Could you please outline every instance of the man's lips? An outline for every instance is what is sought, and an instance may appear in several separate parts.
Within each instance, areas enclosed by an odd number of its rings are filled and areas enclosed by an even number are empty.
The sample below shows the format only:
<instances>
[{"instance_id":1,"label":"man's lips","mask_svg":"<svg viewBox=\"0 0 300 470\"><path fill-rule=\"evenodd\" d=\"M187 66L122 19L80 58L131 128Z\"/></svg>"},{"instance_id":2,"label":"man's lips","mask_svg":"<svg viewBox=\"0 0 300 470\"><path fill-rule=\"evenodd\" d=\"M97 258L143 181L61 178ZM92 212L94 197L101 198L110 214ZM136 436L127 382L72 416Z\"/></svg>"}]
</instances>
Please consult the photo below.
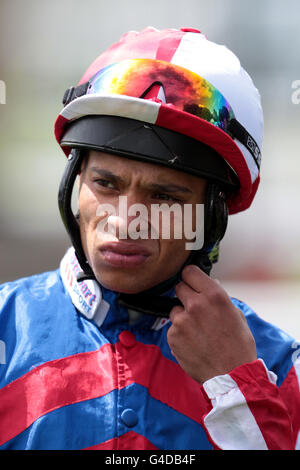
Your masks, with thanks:
<instances>
[{"instance_id":1,"label":"man's lips","mask_svg":"<svg viewBox=\"0 0 300 470\"><path fill-rule=\"evenodd\" d=\"M102 245L99 249L104 260L107 263L117 267L126 267L124 268L136 267L144 263L151 254L149 250L137 244L119 242L109 243Z\"/></svg>"}]
</instances>

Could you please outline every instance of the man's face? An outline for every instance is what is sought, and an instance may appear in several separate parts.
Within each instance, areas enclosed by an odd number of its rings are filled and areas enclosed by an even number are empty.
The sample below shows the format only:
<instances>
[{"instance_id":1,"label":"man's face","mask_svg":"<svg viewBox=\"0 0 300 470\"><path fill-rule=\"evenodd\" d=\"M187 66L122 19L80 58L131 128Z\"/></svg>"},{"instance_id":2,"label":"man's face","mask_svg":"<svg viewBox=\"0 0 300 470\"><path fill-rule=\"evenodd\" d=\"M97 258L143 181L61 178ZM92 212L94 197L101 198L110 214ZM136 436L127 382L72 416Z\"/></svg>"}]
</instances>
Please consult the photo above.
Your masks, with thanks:
<instances>
[{"instance_id":1,"label":"man's face","mask_svg":"<svg viewBox=\"0 0 300 470\"><path fill-rule=\"evenodd\" d=\"M206 181L198 177L158 165L131 160L126 158L91 150L83 165L79 183L79 196L80 228L83 247L88 261L99 282L104 286L114 291L129 293L137 293L154 286L176 274L191 253L186 248L187 239L183 228L181 239L175 235L173 214L170 210L170 236L163 236L162 219L160 215L160 225L153 228L153 219L151 213L153 205L167 204L169 207L176 203L183 208L187 204L194 209L197 204L204 204ZM133 204L143 204L143 214L128 215ZM143 229L143 238L133 239L132 226L138 232ZM113 215L108 218L109 213L104 211L109 205L116 209ZM120 200L125 201L128 212L120 211ZM193 209L192 222L195 231L196 213Z\"/></svg>"}]
</instances>

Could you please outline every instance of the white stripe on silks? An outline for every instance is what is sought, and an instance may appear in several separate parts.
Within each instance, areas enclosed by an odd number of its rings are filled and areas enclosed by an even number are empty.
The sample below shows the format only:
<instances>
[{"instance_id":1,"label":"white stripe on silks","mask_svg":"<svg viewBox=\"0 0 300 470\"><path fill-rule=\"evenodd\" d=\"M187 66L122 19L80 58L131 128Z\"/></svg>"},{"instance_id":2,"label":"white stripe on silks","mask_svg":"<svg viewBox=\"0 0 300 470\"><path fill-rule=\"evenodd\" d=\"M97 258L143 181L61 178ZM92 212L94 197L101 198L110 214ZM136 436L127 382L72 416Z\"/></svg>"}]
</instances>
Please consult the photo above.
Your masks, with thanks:
<instances>
[{"instance_id":1,"label":"white stripe on silks","mask_svg":"<svg viewBox=\"0 0 300 470\"><path fill-rule=\"evenodd\" d=\"M266 374L268 378L269 382L275 385L277 384L277 380L278 378L276 374L272 371L268 370L268 369L263 359L259 358L257 360L261 362L265 369Z\"/></svg>"},{"instance_id":2,"label":"white stripe on silks","mask_svg":"<svg viewBox=\"0 0 300 470\"><path fill-rule=\"evenodd\" d=\"M85 115L101 115L119 116L155 124L161 104L156 102L147 100L142 100L138 98L120 95L107 95L93 94L80 97L70 103L59 113L64 117L69 120L77 119Z\"/></svg>"},{"instance_id":3,"label":"white stripe on silks","mask_svg":"<svg viewBox=\"0 0 300 470\"><path fill-rule=\"evenodd\" d=\"M213 408L204 419L204 423L207 430L212 439L219 448L223 450L267 450L267 446L255 419L248 406L244 396L231 376L227 374L211 378L202 385L211 401Z\"/></svg>"},{"instance_id":4,"label":"white stripe on silks","mask_svg":"<svg viewBox=\"0 0 300 470\"><path fill-rule=\"evenodd\" d=\"M81 270L78 261L76 257L74 248L70 247L65 254L60 263L60 274L66 290L70 296L73 304L79 312L83 314L87 318L94 321L99 326L101 326L106 317L110 307L110 305L103 299L101 289L97 282L91 279L79 282L77 282L77 275Z\"/></svg>"}]
</instances>

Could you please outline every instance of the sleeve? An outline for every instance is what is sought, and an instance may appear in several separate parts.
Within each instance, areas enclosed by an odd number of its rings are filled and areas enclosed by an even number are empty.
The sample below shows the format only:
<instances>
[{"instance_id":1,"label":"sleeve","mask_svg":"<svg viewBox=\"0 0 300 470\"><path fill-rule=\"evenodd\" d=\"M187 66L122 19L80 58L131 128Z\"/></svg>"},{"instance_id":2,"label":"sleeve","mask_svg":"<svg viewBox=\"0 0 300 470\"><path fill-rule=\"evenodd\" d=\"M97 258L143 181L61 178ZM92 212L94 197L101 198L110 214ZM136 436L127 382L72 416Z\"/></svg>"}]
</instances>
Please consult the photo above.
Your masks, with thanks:
<instances>
[{"instance_id":1,"label":"sleeve","mask_svg":"<svg viewBox=\"0 0 300 470\"><path fill-rule=\"evenodd\" d=\"M300 401L299 380L300 374L299 359L296 360L286 377L280 388L276 385L277 377L274 373L269 371L262 359L239 366L228 374L214 377L203 384L202 390L210 409L203 418L203 425L206 432L215 449L228 450L291 450L299 448L299 425Z\"/></svg>"}]
</instances>

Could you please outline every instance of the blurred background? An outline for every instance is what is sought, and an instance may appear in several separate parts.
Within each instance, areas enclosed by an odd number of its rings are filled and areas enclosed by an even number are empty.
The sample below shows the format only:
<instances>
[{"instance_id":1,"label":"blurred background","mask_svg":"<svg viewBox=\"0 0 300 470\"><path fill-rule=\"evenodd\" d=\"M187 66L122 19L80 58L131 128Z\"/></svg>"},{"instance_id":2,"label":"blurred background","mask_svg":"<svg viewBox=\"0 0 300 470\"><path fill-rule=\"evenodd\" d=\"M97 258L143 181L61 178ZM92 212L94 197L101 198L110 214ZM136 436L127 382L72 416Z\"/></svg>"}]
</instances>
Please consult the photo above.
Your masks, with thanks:
<instances>
[{"instance_id":1,"label":"blurred background","mask_svg":"<svg viewBox=\"0 0 300 470\"><path fill-rule=\"evenodd\" d=\"M0 283L35 273L55 269L69 244L57 207L57 189L66 161L54 138L53 127L57 115L61 109L61 98L66 88L77 83L85 70L95 57L128 30L140 30L148 26L159 28L190 27L200 29L211 40L228 46L238 57L261 93L265 122L261 184L252 207L243 214L232 216L226 236L222 243L219 263L214 267L213 276L219 279L231 295L240 298L251 305L261 317L276 324L295 337L300 338L300 151L300 104L293 103L293 82L300 79L300 2L296 0L243 0L184 0L154 0L150 2L143 0L84 0L0 0L0 133L0 228Z\"/></svg>"}]
</instances>

